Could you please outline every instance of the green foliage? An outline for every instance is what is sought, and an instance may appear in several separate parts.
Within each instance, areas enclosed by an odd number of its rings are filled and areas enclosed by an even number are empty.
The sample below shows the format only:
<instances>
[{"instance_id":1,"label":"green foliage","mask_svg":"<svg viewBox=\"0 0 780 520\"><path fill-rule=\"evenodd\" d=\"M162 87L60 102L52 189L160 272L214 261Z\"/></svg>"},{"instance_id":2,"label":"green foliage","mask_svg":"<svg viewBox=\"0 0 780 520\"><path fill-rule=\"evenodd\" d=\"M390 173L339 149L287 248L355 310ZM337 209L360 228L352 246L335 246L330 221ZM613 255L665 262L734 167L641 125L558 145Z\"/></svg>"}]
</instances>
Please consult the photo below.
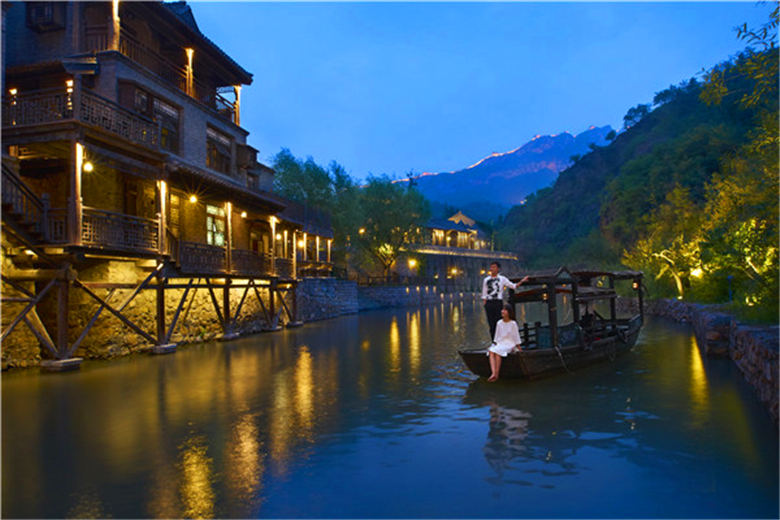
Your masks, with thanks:
<instances>
[{"instance_id":1,"label":"green foliage","mask_svg":"<svg viewBox=\"0 0 780 520\"><path fill-rule=\"evenodd\" d=\"M430 209L426 200L414 189L409 186L393 182L387 177L371 177L366 186L358 186L343 167L334 161L326 168L319 165L311 158L299 160L288 149L283 149L273 158L273 166L276 171L274 190L281 195L304 205L311 206L330 213L334 234L333 258L343 268L349 265L365 270L379 270L385 274L408 242L417 239L422 227L430 216Z\"/></svg>"},{"instance_id":2,"label":"green foliage","mask_svg":"<svg viewBox=\"0 0 780 520\"><path fill-rule=\"evenodd\" d=\"M370 177L367 184L361 191L360 197L363 217L362 221L357 223L357 233L352 235L355 243L375 259L385 275L401 252L404 246L421 238L423 225L430 217L430 209L427 200L416 190L391 181L387 176L381 177Z\"/></svg>"},{"instance_id":3,"label":"green foliage","mask_svg":"<svg viewBox=\"0 0 780 520\"><path fill-rule=\"evenodd\" d=\"M650 113L651 108L651 104L639 104L629 109L624 118L624 125L626 129L630 128L638 123L646 116Z\"/></svg>"}]
</instances>

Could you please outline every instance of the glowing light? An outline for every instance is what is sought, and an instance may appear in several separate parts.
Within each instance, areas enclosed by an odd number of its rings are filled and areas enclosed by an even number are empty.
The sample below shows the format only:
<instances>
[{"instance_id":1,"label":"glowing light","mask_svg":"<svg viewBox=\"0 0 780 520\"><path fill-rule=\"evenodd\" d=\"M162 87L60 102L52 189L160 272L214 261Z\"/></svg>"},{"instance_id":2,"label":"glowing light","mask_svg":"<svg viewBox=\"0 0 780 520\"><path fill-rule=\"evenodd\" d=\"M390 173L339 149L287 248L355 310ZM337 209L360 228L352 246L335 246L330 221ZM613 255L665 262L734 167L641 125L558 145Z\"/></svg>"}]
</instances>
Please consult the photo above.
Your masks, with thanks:
<instances>
[{"instance_id":1,"label":"glowing light","mask_svg":"<svg viewBox=\"0 0 780 520\"><path fill-rule=\"evenodd\" d=\"M242 211L241 213L241 217L243 218L247 218L247 213L246 211Z\"/></svg>"},{"instance_id":2,"label":"glowing light","mask_svg":"<svg viewBox=\"0 0 780 520\"><path fill-rule=\"evenodd\" d=\"M408 264L411 269L413 269L416 267L417 263L418 262L414 259L409 259Z\"/></svg>"},{"instance_id":3,"label":"glowing light","mask_svg":"<svg viewBox=\"0 0 780 520\"><path fill-rule=\"evenodd\" d=\"M451 273L453 275L457 275L458 273L458 272L457 268L452 268Z\"/></svg>"},{"instance_id":4,"label":"glowing light","mask_svg":"<svg viewBox=\"0 0 780 520\"><path fill-rule=\"evenodd\" d=\"M702 277L704 273L702 269L700 268L696 268L691 271L690 275L695 278L700 278Z\"/></svg>"},{"instance_id":5,"label":"glowing light","mask_svg":"<svg viewBox=\"0 0 780 520\"><path fill-rule=\"evenodd\" d=\"M88 161L84 163L83 167L83 171L87 173L91 173L94 169L94 167L92 163Z\"/></svg>"},{"instance_id":6,"label":"glowing light","mask_svg":"<svg viewBox=\"0 0 780 520\"><path fill-rule=\"evenodd\" d=\"M361 235L365 233L365 228L360 228L359 230L359 234L361 234Z\"/></svg>"},{"instance_id":7,"label":"glowing light","mask_svg":"<svg viewBox=\"0 0 780 520\"><path fill-rule=\"evenodd\" d=\"M298 243L297 243L300 248L303 248L305 246L305 242L303 240L299 240Z\"/></svg>"},{"instance_id":8,"label":"glowing light","mask_svg":"<svg viewBox=\"0 0 780 520\"><path fill-rule=\"evenodd\" d=\"M282 235L279 233L276 234L276 239L279 240L283 239L282 238Z\"/></svg>"},{"instance_id":9,"label":"glowing light","mask_svg":"<svg viewBox=\"0 0 780 520\"><path fill-rule=\"evenodd\" d=\"M11 96L16 96L18 91L17 90L16 88L12 88L8 90Z\"/></svg>"},{"instance_id":10,"label":"glowing light","mask_svg":"<svg viewBox=\"0 0 780 520\"><path fill-rule=\"evenodd\" d=\"M197 198L195 195L191 195L189 198L189 202L192 203L196 203L198 199Z\"/></svg>"}]
</instances>

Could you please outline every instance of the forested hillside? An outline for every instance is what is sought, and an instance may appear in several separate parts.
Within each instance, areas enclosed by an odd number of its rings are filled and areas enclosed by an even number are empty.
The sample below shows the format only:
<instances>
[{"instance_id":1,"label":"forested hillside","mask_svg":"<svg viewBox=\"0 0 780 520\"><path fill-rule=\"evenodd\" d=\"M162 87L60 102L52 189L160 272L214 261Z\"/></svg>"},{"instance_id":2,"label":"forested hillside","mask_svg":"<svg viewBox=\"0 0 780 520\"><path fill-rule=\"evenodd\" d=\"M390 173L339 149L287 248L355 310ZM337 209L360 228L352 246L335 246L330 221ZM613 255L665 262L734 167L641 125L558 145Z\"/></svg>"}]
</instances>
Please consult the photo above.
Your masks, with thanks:
<instances>
[{"instance_id":1,"label":"forested hillside","mask_svg":"<svg viewBox=\"0 0 780 520\"><path fill-rule=\"evenodd\" d=\"M651 103L631 108L624 119L627 126L609 146L598 148L561 173L554 185L529 197L526 204L511 209L500 232L503 242L519 252L523 263L532 269L564 264L644 269L654 296L674 296L701 301L734 301L747 306L763 306L776 314L778 294L778 84L776 34L777 8L768 24L755 32L742 27L738 35L754 47L709 71L701 83L693 79L658 93Z\"/></svg>"}]
</instances>

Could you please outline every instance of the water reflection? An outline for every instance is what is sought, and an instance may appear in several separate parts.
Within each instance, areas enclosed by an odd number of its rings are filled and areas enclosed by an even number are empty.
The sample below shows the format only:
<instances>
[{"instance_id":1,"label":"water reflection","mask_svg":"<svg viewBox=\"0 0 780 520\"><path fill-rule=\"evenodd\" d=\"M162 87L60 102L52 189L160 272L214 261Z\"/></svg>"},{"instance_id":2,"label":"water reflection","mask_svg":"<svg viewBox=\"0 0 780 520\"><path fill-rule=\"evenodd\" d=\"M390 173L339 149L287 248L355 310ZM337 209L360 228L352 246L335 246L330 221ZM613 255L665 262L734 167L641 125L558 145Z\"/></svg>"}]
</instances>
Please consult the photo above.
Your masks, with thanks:
<instances>
[{"instance_id":1,"label":"water reflection","mask_svg":"<svg viewBox=\"0 0 780 520\"><path fill-rule=\"evenodd\" d=\"M602 498L609 480L611 495L646 496L651 516L751 515L772 509L771 489L777 488L776 440L761 436L766 425L729 374L693 349L690 332L650 326L632 355L583 373L527 384L514 382L484 383L464 369L456 350L484 339L484 313L480 303L432 306L410 311L375 312L227 343L191 346L169 357L138 357L114 363L85 363L82 372L45 378L36 374L3 374L2 517L152 517L156 518L341 517L502 517L518 515L517 503L523 503L523 516L627 516L603 501L573 502L572 493ZM753 510L711 491L713 483L755 505Z\"/></svg>"},{"instance_id":2,"label":"water reflection","mask_svg":"<svg viewBox=\"0 0 780 520\"><path fill-rule=\"evenodd\" d=\"M214 518L214 511L215 493L213 487L213 462L207 452L206 439L200 435L186 440L180 448L180 458L179 467L181 468L180 493L183 505L182 517L193 518Z\"/></svg>"}]
</instances>

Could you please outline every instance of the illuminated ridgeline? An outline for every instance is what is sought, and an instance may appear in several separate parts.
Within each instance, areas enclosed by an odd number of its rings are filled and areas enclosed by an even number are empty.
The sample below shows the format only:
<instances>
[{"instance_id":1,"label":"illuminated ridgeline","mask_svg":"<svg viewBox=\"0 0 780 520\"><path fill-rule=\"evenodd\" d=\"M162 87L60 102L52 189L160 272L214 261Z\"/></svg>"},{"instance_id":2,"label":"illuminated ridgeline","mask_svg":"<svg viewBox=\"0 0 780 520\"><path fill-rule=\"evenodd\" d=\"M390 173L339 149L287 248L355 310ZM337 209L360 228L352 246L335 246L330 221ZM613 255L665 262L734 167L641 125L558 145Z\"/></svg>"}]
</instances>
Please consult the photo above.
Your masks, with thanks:
<instances>
[{"instance_id":1,"label":"illuminated ridgeline","mask_svg":"<svg viewBox=\"0 0 780 520\"><path fill-rule=\"evenodd\" d=\"M500 261L505 271L512 271L517 262L517 253L494 250L492 239L478 226L476 222L459 211L448 219L431 219L426 225L423 243L411 244L406 249L408 260L406 265L399 264L399 274L418 275L431 278L437 282L445 282L469 288L476 289L492 261Z\"/></svg>"},{"instance_id":2,"label":"illuminated ridgeline","mask_svg":"<svg viewBox=\"0 0 780 520\"><path fill-rule=\"evenodd\" d=\"M129 332L143 340L126 344L133 350L170 346L180 314L186 313L194 293L210 293L213 317L220 334L232 334L244 300L263 301L257 328L275 328L278 322L296 322L292 296L298 276L297 261L312 262L318 274L328 270L331 233L328 222L311 224L291 203L269 193L275 171L257 161L257 150L247 143L248 132L240 126L241 86L252 83L252 76L199 31L186 2L115 2L16 2L3 5L4 92L2 114L3 167L2 171L4 268L3 298L13 300L4 309L11 322L1 337L4 354L14 350L13 364L38 364L43 353L60 361L84 355L86 347L97 356ZM132 313L146 314L159 317L151 326ZM87 323L82 331L69 330L67 323ZM234 292L243 291L246 297L230 303ZM139 295L149 292L157 295L148 302ZM106 315L115 331L105 332ZM52 316L37 316L47 308Z\"/></svg>"}]
</instances>

